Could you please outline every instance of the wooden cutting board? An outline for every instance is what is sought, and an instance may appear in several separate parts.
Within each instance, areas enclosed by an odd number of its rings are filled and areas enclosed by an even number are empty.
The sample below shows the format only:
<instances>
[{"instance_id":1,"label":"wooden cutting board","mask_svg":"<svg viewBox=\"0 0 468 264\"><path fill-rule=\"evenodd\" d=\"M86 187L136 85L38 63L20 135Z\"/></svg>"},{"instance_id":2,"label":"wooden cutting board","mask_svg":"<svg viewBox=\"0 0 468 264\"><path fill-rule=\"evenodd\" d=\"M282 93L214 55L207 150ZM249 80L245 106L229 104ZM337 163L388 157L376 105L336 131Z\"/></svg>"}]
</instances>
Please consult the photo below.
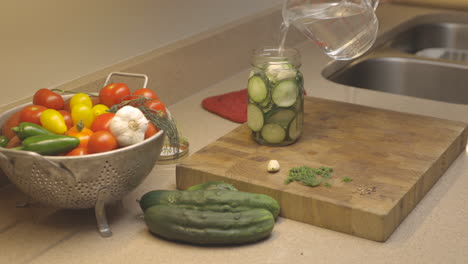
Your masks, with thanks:
<instances>
[{"instance_id":1,"label":"wooden cutting board","mask_svg":"<svg viewBox=\"0 0 468 264\"><path fill-rule=\"evenodd\" d=\"M465 150L467 138L467 127L463 123L339 102L322 99L307 97L305 101L305 117L302 137L293 145L282 147L270 147L257 144L251 137L250 131L245 123L187 158L176 167L177 188L181 189L210 180L221 180L231 183L242 191L262 193L272 196L280 203L282 217L291 219L377 241L385 241L412 210L461 152ZM334 172L330 180L331 186L308 187L296 182L284 185L290 168L303 165L314 167L325 166L333 168ZM273 174L266 172L267 164L270 159L278 159L282 170ZM352 182L343 182L344 177L352 178Z\"/></svg>"}]
</instances>

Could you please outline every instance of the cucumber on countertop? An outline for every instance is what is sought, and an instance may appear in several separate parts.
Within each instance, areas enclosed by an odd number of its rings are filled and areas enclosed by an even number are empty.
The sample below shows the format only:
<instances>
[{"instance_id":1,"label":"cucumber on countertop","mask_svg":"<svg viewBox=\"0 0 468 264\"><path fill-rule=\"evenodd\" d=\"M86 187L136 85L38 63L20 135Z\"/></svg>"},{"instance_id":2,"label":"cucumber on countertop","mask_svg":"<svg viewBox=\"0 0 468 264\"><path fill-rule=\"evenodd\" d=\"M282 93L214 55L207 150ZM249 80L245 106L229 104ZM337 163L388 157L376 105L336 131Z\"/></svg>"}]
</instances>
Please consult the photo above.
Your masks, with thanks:
<instances>
[{"instance_id":1,"label":"cucumber on countertop","mask_svg":"<svg viewBox=\"0 0 468 264\"><path fill-rule=\"evenodd\" d=\"M185 191L171 190L157 190L151 191L143 195L139 202L141 207L144 212L149 208L156 205L170 205L181 208L196 210L202 210L220 212L238 212L256 208L261 208L269 210L275 218L279 215L280 207L276 200L269 196L262 194L225 190L219 190L214 189L210 190Z\"/></svg>"},{"instance_id":2,"label":"cucumber on countertop","mask_svg":"<svg viewBox=\"0 0 468 264\"><path fill-rule=\"evenodd\" d=\"M224 212L204 211L188 209L169 205L159 205L150 207L146 211L144 217L146 223L151 232L166 239L204 245L219 245L238 244L254 242L269 236L273 229L275 221L273 216L270 211L262 208L256 208L238 212Z\"/></svg>"},{"instance_id":3,"label":"cucumber on countertop","mask_svg":"<svg viewBox=\"0 0 468 264\"><path fill-rule=\"evenodd\" d=\"M231 245L255 242L268 237L271 233L280 210L279 204L270 196L254 193L240 192L232 185L219 181L211 181L192 186L185 191L171 190L156 190L145 193L138 202L144 213L144 219L151 233L166 239L202 245Z\"/></svg>"},{"instance_id":4,"label":"cucumber on countertop","mask_svg":"<svg viewBox=\"0 0 468 264\"><path fill-rule=\"evenodd\" d=\"M221 181L210 181L195 185L194 185L186 189L187 191L206 190L214 189L221 190L226 190L237 191L237 189L231 184Z\"/></svg>"}]
</instances>

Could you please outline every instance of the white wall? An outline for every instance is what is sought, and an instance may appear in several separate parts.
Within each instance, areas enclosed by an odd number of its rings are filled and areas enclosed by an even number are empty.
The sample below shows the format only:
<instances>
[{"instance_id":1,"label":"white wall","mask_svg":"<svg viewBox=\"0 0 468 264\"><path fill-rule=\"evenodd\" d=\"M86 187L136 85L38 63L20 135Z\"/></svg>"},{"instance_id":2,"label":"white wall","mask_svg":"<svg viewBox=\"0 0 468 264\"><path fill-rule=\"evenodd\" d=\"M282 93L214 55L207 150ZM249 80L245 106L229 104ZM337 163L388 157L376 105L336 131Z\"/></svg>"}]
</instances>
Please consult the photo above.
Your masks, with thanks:
<instances>
[{"instance_id":1,"label":"white wall","mask_svg":"<svg viewBox=\"0 0 468 264\"><path fill-rule=\"evenodd\" d=\"M66 0L33 0L15 1L2 1L0 8L0 68L1 88L0 105L32 95L36 89L45 87L50 88L143 53L235 20L280 4L283 0L112 0L82 0L78 1Z\"/></svg>"}]
</instances>

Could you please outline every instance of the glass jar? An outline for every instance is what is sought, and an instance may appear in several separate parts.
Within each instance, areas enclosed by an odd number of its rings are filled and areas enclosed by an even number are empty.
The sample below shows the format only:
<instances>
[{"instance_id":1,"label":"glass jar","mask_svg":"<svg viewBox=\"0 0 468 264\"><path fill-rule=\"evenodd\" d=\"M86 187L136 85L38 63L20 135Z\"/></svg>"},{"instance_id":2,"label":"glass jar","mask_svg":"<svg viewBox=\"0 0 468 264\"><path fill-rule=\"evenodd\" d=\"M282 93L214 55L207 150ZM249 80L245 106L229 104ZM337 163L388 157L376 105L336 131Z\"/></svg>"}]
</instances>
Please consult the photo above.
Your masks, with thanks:
<instances>
[{"instance_id":1,"label":"glass jar","mask_svg":"<svg viewBox=\"0 0 468 264\"><path fill-rule=\"evenodd\" d=\"M302 132L304 105L304 98L303 77L299 69L301 65L299 51L292 48L285 48L281 50L275 47L266 47L254 50L251 62L251 72L248 81L248 92L247 125L251 130L255 141L260 144L272 146L282 146L291 144L297 141Z\"/></svg>"}]
</instances>

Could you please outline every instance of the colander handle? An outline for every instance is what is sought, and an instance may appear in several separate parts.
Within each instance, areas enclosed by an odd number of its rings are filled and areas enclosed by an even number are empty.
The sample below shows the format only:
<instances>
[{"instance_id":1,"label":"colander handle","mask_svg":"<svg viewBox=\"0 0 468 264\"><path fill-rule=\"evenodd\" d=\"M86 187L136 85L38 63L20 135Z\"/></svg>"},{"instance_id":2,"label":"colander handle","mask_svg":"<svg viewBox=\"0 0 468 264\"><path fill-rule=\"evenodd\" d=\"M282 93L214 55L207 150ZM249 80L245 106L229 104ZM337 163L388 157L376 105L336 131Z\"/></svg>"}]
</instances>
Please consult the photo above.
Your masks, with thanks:
<instances>
[{"instance_id":1,"label":"colander handle","mask_svg":"<svg viewBox=\"0 0 468 264\"><path fill-rule=\"evenodd\" d=\"M6 174L9 177L14 175L14 164L10 158L2 152L0 150L0 167Z\"/></svg>"},{"instance_id":2,"label":"colander handle","mask_svg":"<svg viewBox=\"0 0 468 264\"><path fill-rule=\"evenodd\" d=\"M148 80L148 76L144 74L131 73L121 72L111 72L107 77L104 84L104 87L108 85L110 80L113 75L118 75L130 77L137 77L142 78L144 79L144 83L142 87L142 88L146 88L147 86Z\"/></svg>"},{"instance_id":3,"label":"colander handle","mask_svg":"<svg viewBox=\"0 0 468 264\"><path fill-rule=\"evenodd\" d=\"M49 165L58 172L58 175L63 176L65 176L66 180L69 185L75 185L76 181L76 177L73 172L61 163L57 163L53 161L43 157L43 156L37 153L27 151L29 152L24 152L31 156L43 163L45 163Z\"/></svg>"}]
</instances>

